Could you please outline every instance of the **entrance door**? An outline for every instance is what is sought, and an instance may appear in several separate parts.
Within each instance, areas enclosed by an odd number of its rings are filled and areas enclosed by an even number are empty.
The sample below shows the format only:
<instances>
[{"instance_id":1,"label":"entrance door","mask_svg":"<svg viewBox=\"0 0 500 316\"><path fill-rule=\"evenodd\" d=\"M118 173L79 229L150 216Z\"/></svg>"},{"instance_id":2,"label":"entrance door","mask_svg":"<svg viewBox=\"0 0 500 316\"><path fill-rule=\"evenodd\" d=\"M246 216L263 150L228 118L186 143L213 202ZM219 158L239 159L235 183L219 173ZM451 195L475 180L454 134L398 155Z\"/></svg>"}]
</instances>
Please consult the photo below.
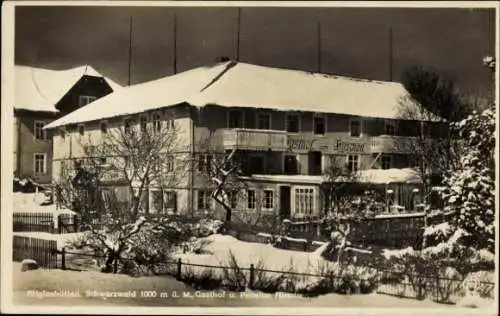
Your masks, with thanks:
<instances>
[{"instance_id":1,"label":"entrance door","mask_svg":"<svg viewBox=\"0 0 500 316\"><path fill-rule=\"evenodd\" d=\"M281 220L290 218L291 212L290 205L291 207L291 190L289 186L281 186L280 189L280 218Z\"/></svg>"}]
</instances>

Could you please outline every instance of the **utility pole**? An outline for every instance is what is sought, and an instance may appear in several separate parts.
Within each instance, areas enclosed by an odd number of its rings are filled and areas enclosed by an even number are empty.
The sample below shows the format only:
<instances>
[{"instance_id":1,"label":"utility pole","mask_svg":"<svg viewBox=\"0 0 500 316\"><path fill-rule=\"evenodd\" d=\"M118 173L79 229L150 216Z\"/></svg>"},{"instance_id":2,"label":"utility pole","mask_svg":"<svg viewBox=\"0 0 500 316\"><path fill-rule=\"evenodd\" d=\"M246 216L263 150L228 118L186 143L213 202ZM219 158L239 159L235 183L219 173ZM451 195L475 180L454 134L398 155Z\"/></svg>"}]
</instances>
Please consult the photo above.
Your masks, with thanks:
<instances>
[{"instance_id":1,"label":"utility pole","mask_svg":"<svg viewBox=\"0 0 500 316\"><path fill-rule=\"evenodd\" d=\"M132 58L132 43L133 25L133 21L132 17L130 17L129 24L129 45L128 64L128 86L132 85L131 84L131 76Z\"/></svg>"},{"instance_id":2,"label":"utility pole","mask_svg":"<svg viewBox=\"0 0 500 316\"><path fill-rule=\"evenodd\" d=\"M393 37L392 26L389 26L389 81L393 81Z\"/></svg>"},{"instance_id":3,"label":"utility pole","mask_svg":"<svg viewBox=\"0 0 500 316\"><path fill-rule=\"evenodd\" d=\"M174 34L173 35L173 70L174 74L177 74L177 20L175 12L174 14L173 21L174 25L173 30Z\"/></svg>"},{"instance_id":4,"label":"utility pole","mask_svg":"<svg viewBox=\"0 0 500 316\"><path fill-rule=\"evenodd\" d=\"M321 24L319 21L317 24L317 55L318 69L318 73L321 73L322 68L321 67L321 49L322 51L321 42Z\"/></svg>"},{"instance_id":5,"label":"utility pole","mask_svg":"<svg viewBox=\"0 0 500 316\"><path fill-rule=\"evenodd\" d=\"M238 10L237 21L237 38L236 57L236 61L240 62L240 45L241 19L241 9L239 6Z\"/></svg>"}]
</instances>

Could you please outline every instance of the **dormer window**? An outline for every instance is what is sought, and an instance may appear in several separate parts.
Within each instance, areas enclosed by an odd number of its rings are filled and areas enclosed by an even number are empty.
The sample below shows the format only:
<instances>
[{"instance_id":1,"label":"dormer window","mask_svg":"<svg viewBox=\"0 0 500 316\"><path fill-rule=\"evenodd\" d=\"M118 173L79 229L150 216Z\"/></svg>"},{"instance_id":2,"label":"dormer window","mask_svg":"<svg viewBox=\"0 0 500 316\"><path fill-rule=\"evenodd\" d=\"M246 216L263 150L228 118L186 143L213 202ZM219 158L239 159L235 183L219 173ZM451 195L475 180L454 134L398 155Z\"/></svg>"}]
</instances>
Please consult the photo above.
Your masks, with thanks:
<instances>
[{"instance_id":1,"label":"dormer window","mask_svg":"<svg viewBox=\"0 0 500 316\"><path fill-rule=\"evenodd\" d=\"M80 95L78 99L78 103L79 107L85 106L86 105L96 100L97 98L95 96L81 95Z\"/></svg>"}]
</instances>

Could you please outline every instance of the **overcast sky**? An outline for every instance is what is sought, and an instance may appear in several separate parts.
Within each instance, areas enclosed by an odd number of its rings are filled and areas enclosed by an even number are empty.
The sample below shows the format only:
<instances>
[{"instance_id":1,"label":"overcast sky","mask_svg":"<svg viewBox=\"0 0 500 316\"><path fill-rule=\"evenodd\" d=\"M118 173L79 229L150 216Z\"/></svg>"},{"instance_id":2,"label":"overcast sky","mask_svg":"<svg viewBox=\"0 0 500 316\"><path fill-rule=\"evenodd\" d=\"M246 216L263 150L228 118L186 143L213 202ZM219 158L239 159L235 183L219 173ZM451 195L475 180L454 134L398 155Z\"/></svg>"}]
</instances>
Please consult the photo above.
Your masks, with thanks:
<instances>
[{"instance_id":1,"label":"overcast sky","mask_svg":"<svg viewBox=\"0 0 500 316\"><path fill-rule=\"evenodd\" d=\"M318 39L317 24L321 23L321 70L326 73L389 81L389 26L393 31L393 78L397 81L405 67L415 64L434 67L445 74L455 77L462 90L484 95L491 85L491 75L481 63L484 55L494 55L494 11L485 9L440 9L300 8L243 8L241 12L240 61L257 64L314 71L318 70ZM16 7L15 64L31 65L57 69L85 64L89 64L105 75L122 84L126 84L128 76L129 22L133 17L132 84L173 74L173 16L177 16L178 71L212 63L219 55L236 59L237 8L105 7Z\"/></svg>"}]
</instances>

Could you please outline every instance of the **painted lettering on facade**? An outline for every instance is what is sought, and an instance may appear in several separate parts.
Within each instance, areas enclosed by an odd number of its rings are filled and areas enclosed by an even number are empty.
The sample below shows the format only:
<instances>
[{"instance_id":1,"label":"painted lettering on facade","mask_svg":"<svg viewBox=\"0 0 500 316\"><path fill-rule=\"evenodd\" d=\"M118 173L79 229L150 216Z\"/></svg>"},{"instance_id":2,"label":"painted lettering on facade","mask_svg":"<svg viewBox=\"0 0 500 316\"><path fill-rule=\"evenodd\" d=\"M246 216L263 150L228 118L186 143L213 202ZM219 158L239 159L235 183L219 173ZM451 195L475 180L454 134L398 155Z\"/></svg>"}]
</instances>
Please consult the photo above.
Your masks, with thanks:
<instances>
[{"instance_id":1,"label":"painted lettering on facade","mask_svg":"<svg viewBox=\"0 0 500 316\"><path fill-rule=\"evenodd\" d=\"M345 142L341 140L337 140L335 144L335 150L339 152L364 152L365 147L365 143L357 143Z\"/></svg>"},{"instance_id":2,"label":"painted lettering on facade","mask_svg":"<svg viewBox=\"0 0 500 316\"><path fill-rule=\"evenodd\" d=\"M314 139L310 139L294 138L288 137L287 140L287 146L289 150L303 150L307 151L311 149L315 141Z\"/></svg>"}]
</instances>

